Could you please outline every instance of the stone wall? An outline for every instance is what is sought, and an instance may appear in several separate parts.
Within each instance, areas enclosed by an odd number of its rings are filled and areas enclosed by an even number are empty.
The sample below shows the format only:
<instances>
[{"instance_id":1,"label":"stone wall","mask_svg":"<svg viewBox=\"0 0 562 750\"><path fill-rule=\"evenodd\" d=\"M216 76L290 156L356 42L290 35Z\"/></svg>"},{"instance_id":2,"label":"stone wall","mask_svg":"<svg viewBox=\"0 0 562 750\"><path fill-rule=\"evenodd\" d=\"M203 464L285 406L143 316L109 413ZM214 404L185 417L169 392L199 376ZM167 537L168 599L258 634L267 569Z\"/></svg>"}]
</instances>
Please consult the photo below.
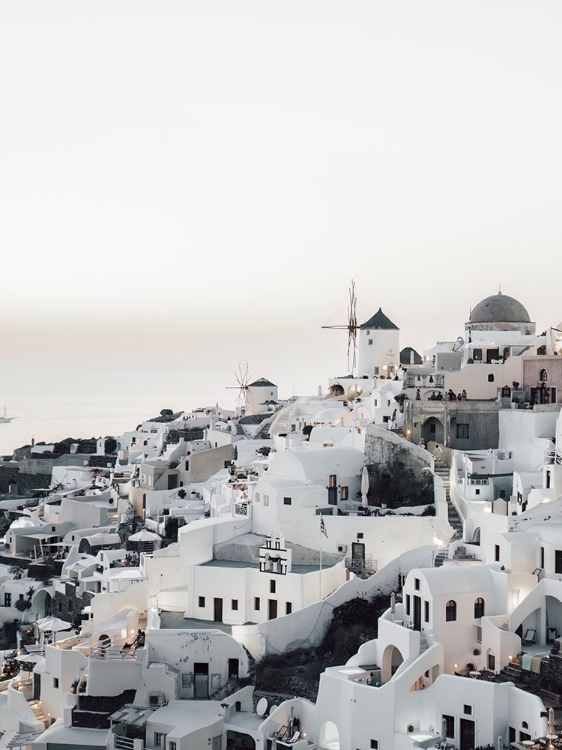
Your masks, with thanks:
<instances>
[{"instance_id":1,"label":"stone wall","mask_svg":"<svg viewBox=\"0 0 562 750\"><path fill-rule=\"evenodd\" d=\"M421 448L417 445L400 437L388 430L371 425L366 429L365 448L365 454L370 464L386 463L399 454L403 464L414 471L416 476L420 476L423 469L427 467L432 467L432 455L426 450Z\"/></svg>"},{"instance_id":2,"label":"stone wall","mask_svg":"<svg viewBox=\"0 0 562 750\"><path fill-rule=\"evenodd\" d=\"M4 463L0 465L0 494L9 492L11 482L16 484L16 491L14 494L22 496L28 495L34 490L49 487L51 480L51 471L46 472L34 471L25 471L26 467L19 464L8 464Z\"/></svg>"}]
</instances>

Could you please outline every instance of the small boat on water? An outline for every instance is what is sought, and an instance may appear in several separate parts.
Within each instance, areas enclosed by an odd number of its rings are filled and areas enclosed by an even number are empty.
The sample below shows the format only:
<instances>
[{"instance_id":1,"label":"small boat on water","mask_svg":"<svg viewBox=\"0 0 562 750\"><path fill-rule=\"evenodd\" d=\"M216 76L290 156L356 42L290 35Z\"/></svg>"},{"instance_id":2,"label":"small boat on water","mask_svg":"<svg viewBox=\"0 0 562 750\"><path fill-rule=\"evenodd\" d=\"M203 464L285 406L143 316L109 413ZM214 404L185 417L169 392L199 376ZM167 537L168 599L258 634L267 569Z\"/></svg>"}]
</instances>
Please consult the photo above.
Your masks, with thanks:
<instances>
[{"instance_id":1,"label":"small boat on water","mask_svg":"<svg viewBox=\"0 0 562 750\"><path fill-rule=\"evenodd\" d=\"M0 424L9 423L15 418L13 417L7 417L6 412L6 405L4 408L4 415L0 417Z\"/></svg>"}]
</instances>

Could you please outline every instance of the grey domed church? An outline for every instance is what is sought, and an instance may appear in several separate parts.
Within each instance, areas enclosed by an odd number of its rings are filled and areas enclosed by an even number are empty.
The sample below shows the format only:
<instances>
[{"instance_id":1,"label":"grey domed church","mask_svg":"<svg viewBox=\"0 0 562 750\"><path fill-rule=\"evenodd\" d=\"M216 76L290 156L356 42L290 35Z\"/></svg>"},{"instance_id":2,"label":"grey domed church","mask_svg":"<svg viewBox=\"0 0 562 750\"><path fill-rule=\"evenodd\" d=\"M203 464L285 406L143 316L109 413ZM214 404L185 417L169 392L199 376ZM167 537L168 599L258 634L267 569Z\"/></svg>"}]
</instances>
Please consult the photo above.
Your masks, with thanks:
<instances>
[{"instance_id":1,"label":"grey domed church","mask_svg":"<svg viewBox=\"0 0 562 750\"><path fill-rule=\"evenodd\" d=\"M504 294L500 291L496 294L485 298L472 309L469 320L465 327L468 336L474 331L517 331L525 335L535 335L536 328L535 323L531 322L529 314L523 304L514 298Z\"/></svg>"}]
</instances>

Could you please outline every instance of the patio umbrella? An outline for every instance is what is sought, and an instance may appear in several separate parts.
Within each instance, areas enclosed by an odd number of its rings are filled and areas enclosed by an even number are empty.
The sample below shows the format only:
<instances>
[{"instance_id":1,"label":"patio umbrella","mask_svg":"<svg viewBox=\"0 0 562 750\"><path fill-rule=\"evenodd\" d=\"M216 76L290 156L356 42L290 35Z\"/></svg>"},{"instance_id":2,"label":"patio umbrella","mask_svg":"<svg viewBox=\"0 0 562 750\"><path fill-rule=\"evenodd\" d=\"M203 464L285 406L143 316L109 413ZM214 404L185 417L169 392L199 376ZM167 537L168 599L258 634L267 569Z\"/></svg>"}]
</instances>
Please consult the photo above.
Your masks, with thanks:
<instances>
[{"instance_id":1,"label":"patio umbrella","mask_svg":"<svg viewBox=\"0 0 562 750\"><path fill-rule=\"evenodd\" d=\"M33 671L34 665L44 660L44 657L37 654L25 654L16 657L15 660L21 664L21 668L26 671L30 673Z\"/></svg>"},{"instance_id":2,"label":"patio umbrella","mask_svg":"<svg viewBox=\"0 0 562 750\"><path fill-rule=\"evenodd\" d=\"M368 499L367 497L369 489L369 477L368 470L366 466L364 466L362 472L361 481L361 485L362 505L366 508L368 505Z\"/></svg>"},{"instance_id":3,"label":"patio umbrella","mask_svg":"<svg viewBox=\"0 0 562 750\"><path fill-rule=\"evenodd\" d=\"M53 642L56 642L56 633L62 631L72 628L72 624L55 617L50 616L48 617L42 618L36 621L36 625L41 632L42 636L47 632L53 633ZM44 644L44 639L42 645Z\"/></svg>"},{"instance_id":4,"label":"patio umbrella","mask_svg":"<svg viewBox=\"0 0 562 750\"><path fill-rule=\"evenodd\" d=\"M45 632L51 632L55 633L61 631L69 629L72 627L72 623L60 619L52 616L37 619L36 624L40 631Z\"/></svg>"},{"instance_id":5,"label":"patio umbrella","mask_svg":"<svg viewBox=\"0 0 562 750\"><path fill-rule=\"evenodd\" d=\"M134 534L129 537L129 541L138 542L148 542L153 541L160 540L160 536L157 534L149 531L143 528L141 531Z\"/></svg>"}]
</instances>

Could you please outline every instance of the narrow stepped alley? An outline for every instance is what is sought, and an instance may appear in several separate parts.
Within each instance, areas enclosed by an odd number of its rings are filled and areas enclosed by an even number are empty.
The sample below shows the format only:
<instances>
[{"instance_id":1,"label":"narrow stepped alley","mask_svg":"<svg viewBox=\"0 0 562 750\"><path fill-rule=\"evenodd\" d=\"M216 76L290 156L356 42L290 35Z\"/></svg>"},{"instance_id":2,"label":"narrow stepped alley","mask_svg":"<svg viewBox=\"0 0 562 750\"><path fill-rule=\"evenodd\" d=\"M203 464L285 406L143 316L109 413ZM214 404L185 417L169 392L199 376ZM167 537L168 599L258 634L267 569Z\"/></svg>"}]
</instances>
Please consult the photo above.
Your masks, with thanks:
<instances>
[{"instance_id":1,"label":"narrow stepped alley","mask_svg":"<svg viewBox=\"0 0 562 750\"><path fill-rule=\"evenodd\" d=\"M450 494L450 490L449 467L443 466L439 466L435 468L435 474L441 478L446 494L446 498L448 510L448 519L450 524L453 528L455 533L451 541L459 540L462 539L463 531L463 526L462 521L456 509L451 501ZM444 558L444 555L441 559L441 565Z\"/></svg>"}]
</instances>

